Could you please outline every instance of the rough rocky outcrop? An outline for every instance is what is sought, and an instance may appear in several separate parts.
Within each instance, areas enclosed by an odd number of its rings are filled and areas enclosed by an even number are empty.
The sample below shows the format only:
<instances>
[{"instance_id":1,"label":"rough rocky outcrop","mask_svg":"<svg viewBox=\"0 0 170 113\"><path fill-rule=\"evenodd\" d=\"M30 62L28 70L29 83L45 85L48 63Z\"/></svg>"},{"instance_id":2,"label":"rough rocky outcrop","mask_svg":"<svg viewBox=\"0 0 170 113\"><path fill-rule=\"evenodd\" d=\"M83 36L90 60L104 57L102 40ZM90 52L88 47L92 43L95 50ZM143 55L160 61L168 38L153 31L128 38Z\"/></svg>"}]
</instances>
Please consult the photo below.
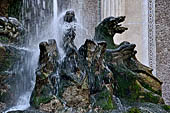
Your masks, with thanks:
<instances>
[{"instance_id":1,"label":"rough rocky outcrop","mask_svg":"<svg viewBox=\"0 0 170 113\"><path fill-rule=\"evenodd\" d=\"M23 43L20 41L23 41L23 39L21 39L21 35L24 33L24 29L22 25L16 18L8 17L9 18L4 17L0 17L0 36L1 40L0 38L0 43L7 44L15 44L15 45Z\"/></svg>"},{"instance_id":2,"label":"rough rocky outcrop","mask_svg":"<svg viewBox=\"0 0 170 113\"><path fill-rule=\"evenodd\" d=\"M125 17L117 17L119 18L110 17L101 22L97 28L96 26L96 33L95 38L97 41L87 39L85 43L84 43L78 50L74 44L76 26L73 24L71 24L75 22L75 15L71 12L67 12L65 16L64 21L66 24L70 24L71 27L68 28L63 36L63 48L65 52L65 56L61 60L59 54L55 40L49 40L48 42L44 42L40 43L40 53L39 66L37 72L37 76L36 85L33 93L31 102L33 106L42 110L49 112L57 112L62 111L67 108L67 109L72 109L71 113L75 110L82 112L104 112L106 111L115 113L122 112L134 113L137 112L147 112L154 111L147 106L158 106L155 104L165 104L161 94L161 87L162 83L159 79L152 75L152 69L143 65L136 59L135 55L137 52L133 49L137 46L128 42L123 42L119 45L114 44L113 40L113 36L117 33L122 33L128 28L121 27L117 24L124 21ZM161 105L157 105L159 106L156 111L160 111L163 113L167 112L161 108ZM150 105L144 102L155 103ZM117 101L119 97L121 101ZM120 105L122 100L122 107ZM131 104L133 103L139 103L137 104Z\"/></svg>"},{"instance_id":3,"label":"rough rocky outcrop","mask_svg":"<svg viewBox=\"0 0 170 113\"><path fill-rule=\"evenodd\" d=\"M13 94L10 92L15 89L12 89L11 85L14 85L15 77L13 76L16 76L15 73L14 74L12 70L16 67L15 66L22 57L26 52L27 51L21 50L19 49L14 47L8 46L0 46L0 54L1 52L0 57L0 102L5 103L1 105L3 105L7 104L10 105L12 101L11 101L13 97ZM1 110L3 110L2 108Z\"/></svg>"},{"instance_id":4,"label":"rough rocky outcrop","mask_svg":"<svg viewBox=\"0 0 170 113\"><path fill-rule=\"evenodd\" d=\"M57 59L58 61L59 56L57 48L56 41L54 40L49 40L48 42L44 42L40 43L40 53L39 62L39 66L36 72L37 77L36 78L36 84L35 89L33 93L32 103L37 107L38 106L43 102L49 102L52 98L53 93L54 95L55 88L54 83L56 82L55 79L55 74L57 70L58 64Z\"/></svg>"},{"instance_id":5,"label":"rough rocky outcrop","mask_svg":"<svg viewBox=\"0 0 170 113\"><path fill-rule=\"evenodd\" d=\"M13 76L15 76L13 72L12 74L12 70L15 66L18 60L27 52L22 49L13 45L14 44L20 44L19 39L24 30L21 24L17 19L10 17L8 18L4 17L0 17L0 102L1 102L5 103L10 104L11 101L10 101L12 97L12 93L10 91L14 89L11 89L11 85L13 85ZM1 111L4 108L1 108L0 113ZM4 105L6 104L2 104L0 105Z\"/></svg>"},{"instance_id":6,"label":"rough rocky outcrop","mask_svg":"<svg viewBox=\"0 0 170 113\"><path fill-rule=\"evenodd\" d=\"M113 40L113 36L117 33L123 33L128 28L121 27L117 24L124 21L125 17L119 17L115 18L113 17L109 17L105 19L96 28L96 34L95 39L101 41L106 41L108 45L112 44L112 48L111 46L107 46L106 55L105 59L109 68L113 73L114 78L116 82L115 87L115 95L125 98L128 97L129 100L131 97L136 100L147 102L158 103L164 103L163 98L162 100L161 88L162 82L152 74L152 69L142 64L136 59L135 54L138 53L134 50L136 46L135 44L131 44L128 42L123 42L119 45L114 44Z\"/></svg>"},{"instance_id":7,"label":"rough rocky outcrop","mask_svg":"<svg viewBox=\"0 0 170 113\"><path fill-rule=\"evenodd\" d=\"M126 43L122 44L124 45L120 45L120 47L114 50L107 50L106 55L106 61L110 70L114 73L114 78L116 82L115 87L115 95L121 97L138 101L145 102L160 103L164 103L164 102L161 96L161 88L162 82L154 76L152 74L152 69L141 64L135 57L136 51L134 50L135 46L134 44Z\"/></svg>"}]
</instances>

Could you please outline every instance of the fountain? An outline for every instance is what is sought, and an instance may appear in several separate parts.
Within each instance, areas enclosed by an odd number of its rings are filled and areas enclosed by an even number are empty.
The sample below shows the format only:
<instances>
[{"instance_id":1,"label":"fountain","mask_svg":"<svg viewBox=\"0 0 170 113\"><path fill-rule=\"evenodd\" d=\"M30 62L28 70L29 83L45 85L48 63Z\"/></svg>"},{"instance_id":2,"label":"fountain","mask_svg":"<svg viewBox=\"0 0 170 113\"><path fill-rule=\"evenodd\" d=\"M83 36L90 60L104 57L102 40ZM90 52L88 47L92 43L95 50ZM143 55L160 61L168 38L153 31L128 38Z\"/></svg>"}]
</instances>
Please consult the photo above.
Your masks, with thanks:
<instances>
[{"instance_id":1,"label":"fountain","mask_svg":"<svg viewBox=\"0 0 170 113\"><path fill-rule=\"evenodd\" d=\"M48 26L45 27L50 29L47 30L49 31L43 32L44 28L40 28L42 23L41 21L35 24L37 26L31 25L23 20L23 24L25 24L27 28L27 32L29 31L31 33L27 33L26 39L29 38L29 40L25 41L25 44L21 46L23 47L18 47L15 49L21 48L25 48L26 52L21 58L15 65L15 66L11 71L12 74L16 76L14 84L16 85L12 85L11 89L16 89L10 91L14 94L13 97L11 104L8 106L13 106L4 112L16 111L19 110L24 110L30 107L30 99L32 91L34 87L35 81L35 71L37 67L39 54L39 50L38 47L39 43L43 41L44 40L53 39L57 40L57 44L60 58L61 59L61 61L65 54L63 48L62 42L63 40L61 38L64 34L65 27L67 27L66 25L64 26L62 25L63 21L63 15L64 15L66 11L65 11L59 15L58 16L57 7L57 0L54 0L53 3L53 8L54 14L53 18ZM22 8L27 8L29 7L28 4L33 1L24 1L26 0L23 1L24 7ZM25 9L23 9L23 16L24 16L29 19L30 19L30 17L29 13L24 13ZM35 13L38 12L34 10L35 6L33 4L33 12ZM45 4L43 1L42 7L45 8ZM29 27L35 28L35 30L33 30ZM16 34L14 38L17 37L18 34ZM41 18L36 17L36 18L41 19ZM15 23L19 21L15 20L16 21ZM36 4L40 4L39 2ZM30 20L33 21L34 23L34 20ZM63 29L58 29L61 28Z\"/></svg>"},{"instance_id":2,"label":"fountain","mask_svg":"<svg viewBox=\"0 0 170 113\"><path fill-rule=\"evenodd\" d=\"M161 96L161 86L162 82L158 79L152 75L152 69L141 64L135 57L136 51L134 50L136 46L135 44L131 44L128 42L123 42L119 45L114 44L112 37L117 33L122 33L128 29L118 24L125 20L125 17L120 16L116 18L112 17L107 18L102 21L96 28L95 41L87 39L83 45L79 48L75 47L74 40L76 36L76 22L75 15L74 11L70 10L66 11L62 18L64 22L63 26L70 26L65 28L62 37L62 45L65 55L61 61L59 59L60 55L59 53L57 44L55 39L51 39L40 43L40 54L39 65L36 74L37 76L35 88L32 95L31 99L31 103L35 108L49 112L57 111L59 112L63 112L67 109L66 111L72 112L82 110L85 112L91 111L91 109L93 113L97 108L99 110L95 112L103 112L103 110L112 110L117 108L120 113L131 109L124 106L119 98L122 98L131 101L145 102L158 103L163 104L164 102ZM115 99L111 96L116 95ZM139 110L144 110L143 107ZM52 105L59 105L56 107Z\"/></svg>"},{"instance_id":3,"label":"fountain","mask_svg":"<svg viewBox=\"0 0 170 113\"><path fill-rule=\"evenodd\" d=\"M9 85L11 95L6 95L11 98L11 103L7 106L10 107L3 112L6 113L11 112L15 113L20 112L26 113L63 112L84 112L82 113L91 112L110 112L117 113L134 111L139 112L161 111L163 113L167 112L161 107L166 107L162 98L161 89L162 82L157 78L152 75L152 69L140 63L136 57L135 45L125 41L118 45L114 43L113 38L116 33L123 33L128 29L119 24L125 20L125 16L115 17L108 17L96 26L94 39L90 39L84 32L87 30L82 26L80 11L77 17L77 12L72 9L57 9L64 1L53 0L53 19L49 19L46 24L43 22L45 11L40 13L42 21L33 20L29 23L23 20L23 23L26 27L28 31L24 32L24 44L18 43L19 36L23 36L15 32L11 34L8 29L5 37L10 40L1 44L0 45L0 52L4 54L4 56L8 55L7 52L10 52L9 56L14 62L9 70L4 69L0 71L7 73L11 76L7 79L13 81ZM24 0L24 7L29 7L29 3L34 4L32 12L24 15L29 20L31 14L39 14L36 9L36 5L41 5L44 10L47 6L46 2ZM6 27L2 25L0 35L4 33ZM0 56L0 62L8 62ZM7 20L2 18L0 22L4 24ZM64 3L68 8L76 4L69 5ZM10 38L17 39L11 41ZM20 56L14 59L14 56ZM73 3L76 1L72 1L69 3ZM31 25L31 22L36 24ZM62 10L64 12L58 12ZM23 11L23 16L25 12Z\"/></svg>"},{"instance_id":4,"label":"fountain","mask_svg":"<svg viewBox=\"0 0 170 113\"><path fill-rule=\"evenodd\" d=\"M43 16L47 14L41 10L38 12L39 11L35 9L37 5L37 7L41 8L41 7L45 9L46 5L44 1L43 4L40 4L40 1L35 2L30 0L23 0L22 15L22 24L23 22L25 31L25 35L18 38L19 32L20 34L20 30L16 29L16 33L13 35L10 30L6 30L10 32L8 33L12 39L18 39L13 41L14 40L9 40L14 42L6 42L9 44L1 44L3 45L12 47L16 49L24 52L21 57L21 58L17 60L15 64L9 71L11 75L13 75L11 79L15 79L10 83L10 93L13 94L11 100L12 101L8 101L8 105L9 109L8 109L4 112L6 113L11 111L24 110L30 107L30 99L35 83L35 71L37 67L38 62L39 52L38 46L41 41L46 39L42 36L45 35L47 36L51 29L47 32L43 34L43 28L40 26L44 25L43 20ZM22 27L20 23L19 24L18 19L9 18L9 22L13 19L14 21L13 23L9 23L16 27ZM28 11L27 9L30 8L30 4L32 9ZM32 15L36 17L32 18L31 17ZM17 21L19 25L15 25L17 24ZM16 24L13 24L15 21ZM40 15L40 16L37 15L41 14ZM4 20L5 19L1 18L2 19ZM32 23L37 23L35 24ZM49 38L48 36L47 39Z\"/></svg>"}]
</instances>

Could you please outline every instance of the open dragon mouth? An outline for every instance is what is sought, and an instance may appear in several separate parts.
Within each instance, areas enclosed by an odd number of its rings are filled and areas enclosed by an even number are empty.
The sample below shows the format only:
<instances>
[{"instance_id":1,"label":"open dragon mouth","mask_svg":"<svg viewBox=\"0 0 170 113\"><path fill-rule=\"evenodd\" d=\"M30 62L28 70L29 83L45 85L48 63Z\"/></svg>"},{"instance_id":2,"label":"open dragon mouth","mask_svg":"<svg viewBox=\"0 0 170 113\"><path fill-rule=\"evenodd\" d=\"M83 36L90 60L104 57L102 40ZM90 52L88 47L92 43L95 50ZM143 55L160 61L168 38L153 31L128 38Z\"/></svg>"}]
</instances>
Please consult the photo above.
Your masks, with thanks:
<instances>
[{"instance_id":1,"label":"open dragon mouth","mask_svg":"<svg viewBox=\"0 0 170 113\"><path fill-rule=\"evenodd\" d=\"M109 26L112 31L112 34L116 33L120 33L120 34L129 29L127 28L122 26L122 24L119 24L123 22L124 22L125 18L125 16L119 16L121 17L113 18L115 17L110 18L110 26Z\"/></svg>"},{"instance_id":2,"label":"open dragon mouth","mask_svg":"<svg viewBox=\"0 0 170 113\"><path fill-rule=\"evenodd\" d=\"M115 31L113 32L117 33L121 33L120 34L129 29L125 27L121 27L121 25L116 25L116 28L114 29Z\"/></svg>"}]
</instances>

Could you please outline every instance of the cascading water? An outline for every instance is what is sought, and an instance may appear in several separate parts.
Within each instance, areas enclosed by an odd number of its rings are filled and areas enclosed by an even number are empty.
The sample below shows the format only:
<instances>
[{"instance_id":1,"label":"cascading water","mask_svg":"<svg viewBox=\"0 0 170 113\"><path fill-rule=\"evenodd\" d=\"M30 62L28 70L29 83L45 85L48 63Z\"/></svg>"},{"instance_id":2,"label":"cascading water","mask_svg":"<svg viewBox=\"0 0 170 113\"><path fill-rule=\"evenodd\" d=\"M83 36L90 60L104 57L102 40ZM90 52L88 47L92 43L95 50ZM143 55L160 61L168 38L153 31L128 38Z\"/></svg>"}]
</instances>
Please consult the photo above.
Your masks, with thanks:
<instances>
[{"instance_id":1,"label":"cascading water","mask_svg":"<svg viewBox=\"0 0 170 113\"><path fill-rule=\"evenodd\" d=\"M26 43L22 48L23 48L27 48L23 50L26 51L23 55L21 59L16 63L12 71L13 75L15 75L15 82L11 89L14 89L11 91L13 94L13 98L11 107L3 113L11 112L10 111L24 110L30 107L30 100L33 89L35 85L35 72L37 67L39 56L39 43L45 40L52 39L53 39L57 40L58 50L59 48L60 57L63 58L64 54L64 52L62 48L62 39L59 37L62 37L63 33L62 29L58 29L61 28L62 28L62 19L65 12L60 14L58 17L57 6L57 0L53 0L53 18L51 22L50 21L48 22L52 24L49 24L45 27L47 28L41 29L39 27L41 23L40 22L36 23L35 28L34 34L33 36L32 32L27 35L26 39L28 39L26 42ZM32 1L27 0L23 0L24 7L29 7L28 3ZM30 31L31 29L29 23L27 26L27 30ZM25 18L31 18L28 16L32 15L29 13L24 15L27 17ZM14 47L17 49L21 49L21 48L21 47ZM45 7L44 1L43 3L43 7ZM36 9L35 8L37 7L34 7L34 13ZM40 4L40 1L38 1L38 4ZM25 25L25 23L23 20L23 24ZM23 16L24 14L26 12L23 12Z\"/></svg>"},{"instance_id":2,"label":"cascading water","mask_svg":"<svg viewBox=\"0 0 170 113\"><path fill-rule=\"evenodd\" d=\"M14 67L13 66L12 74L16 76L14 85L11 86L12 91L11 91L13 94L13 98L12 107L8 110L5 112L20 110L24 110L30 107L29 101L31 96L31 94L35 84L35 68L36 70L38 60L39 52L38 48L33 48L29 46L25 46L26 49L23 50L25 51L24 53L20 60L16 63ZM17 47L16 49L18 49Z\"/></svg>"},{"instance_id":3,"label":"cascading water","mask_svg":"<svg viewBox=\"0 0 170 113\"><path fill-rule=\"evenodd\" d=\"M35 85L35 72L37 67L39 56L39 43L43 41L45 41L49 39L54 39L56 40L60 56L60 60L63 60L62 59L65 55L62 45L63 43L63 39L60 39L63 37L65 28L68 26L63 25L63 18L65 13L67 9L66 10L65 8L63 12L58 12L58 4L56 4L60 1L54 0L53 1L53 19L49 21L45 28L41 28L42 22L41 23L42 18L37 21L38 18L30 23L26 23L24 20L25 18L30 19L33 12L35 16L36 14L40 12L40 14L44 19L43 13L45 12L40 11L35 11L39 9L36 9L36 5L40 5L40 1L36 1L38 2L36 4L34 0L33 1L27 0L23 0L23 9L22 16L26 15L24 16L26 17L21 17L23 18L23 22L22 22L28 31L32 32L28 33L26 39L26 44L23 45L22 48L27 48L23 50L25 51L25 52L22 57L16 64L13 69L12 72L15 76L15 82L11 89L14 89L11 91L13 94L13 100L11 107L7 110L4 112L6 113L11 111L24 110L30 107L30 101L31 95ZM88 30L84 28L82 24L83 20L82 21L81 11L75 12L79 14L78 15L77 17L79 21L75 24L78 28L77 32L79 32L78 38L78 42L76 42L76 46L79 47L85 40L84 36L88 34ZM32 10L34 11L27 13L26 13L24 8L29 8L29 3L34 4ZM45 9L46 5L43 1L42 6ZM33 27L36 30L32 31L31 31ZM70 8L75 6L73 4ZM19 47L15 49L18 49L22 47ZM81 4L82 6L82 1ZM56 76L58 75L57 73ZM59 81L59 76L58 79Z\"/></svg>"},{"instance_id":4,"label":"cascading water","mask_svg":"<svg viewBox=\"0 0 170 113\"><path fill-rule=\"evenodd\" d=\"M76 27L77 29L76 28L76 33L75 44L77 47L78 48L84 43L87 38L90 39L92 39L92 36L85 25L88 25L88 22L86 17L84 17L85 15L84 9L86 8L85 4L86 6L85 0L58 0L57 4L59 9L58 10L58 14L62 14L67 10L74 10L76 15L75 15L77 19Z\"/></svg>"},{"instance_id":5,"label":"cascading water","mask_svg":"<svg viewBox=\"0 0 170 113\"><path fill-rule=\"evenodd\" d=\"M21 57L22 58L18 61L17 62L13 68L12 73L13 74L15 78L15 82L14 83L11 87L12 91L11 91L13 95L12 105L10 106L13 106L6 111L4 112L6 113L11 111L24 110L30 107L30 100L31 96L35 83L35 70L37 67L38 62L39 52L38 46L37 47L34 45L39 45L33 42L28 41L33 44L32 45L31 47L29 44L25 44L24 47L20 48L21 47L15 48L17 49L21 49L19 50L24 51L24 53ZM26 48L24 50L21 48Z\"/></svg>"},{"instance_id":6,"label":"cascading water","mask_svg":"<svg viewBox=\"0 0 170 113\"><path fill-rule=\"evenodd\" d=\"M13 46L17 49L25 51L24 52L24 54L22 55L20 60L16 63L11 72L14 76L15 81L11 86L11 93L13 94L12 99L11 107L3 113L11 112L10 111L24 110L30 107L30 101L31 95L35 85L35 77L36 79L35 72L38 64L39 54L39 42L40 42L44 39L43 35L47 36L47 34L48 32L43 33L43 31L40 31L39 27L42 23L41 24L41 19L38 23L37 21L33 21L30 23L26 23L24 19L31 19L31 12L26 13L26 11L25 10L30 7L29 4L35 4L33 8L32 6L33 11L32 12L33 13L36 15L37 15L35 5L38 5L40 5L40 1L36 4L35 1L25 0L23 0L22 14L23 22L22 22L24 26L27 29L28 33L25 39L26 39L25 44L21 47L17 47ZM45 7L45 3L43 1L43 8ZM31 31L31 25L33 29L34 28L36 29ZM33 27L34 23L35 22L35 27ZM39 13L43 14L42 12ZM39 18L40 20L40 17L36 17ZM22 49L25 48L24 50Z\"/></svg>"}]
</instances>

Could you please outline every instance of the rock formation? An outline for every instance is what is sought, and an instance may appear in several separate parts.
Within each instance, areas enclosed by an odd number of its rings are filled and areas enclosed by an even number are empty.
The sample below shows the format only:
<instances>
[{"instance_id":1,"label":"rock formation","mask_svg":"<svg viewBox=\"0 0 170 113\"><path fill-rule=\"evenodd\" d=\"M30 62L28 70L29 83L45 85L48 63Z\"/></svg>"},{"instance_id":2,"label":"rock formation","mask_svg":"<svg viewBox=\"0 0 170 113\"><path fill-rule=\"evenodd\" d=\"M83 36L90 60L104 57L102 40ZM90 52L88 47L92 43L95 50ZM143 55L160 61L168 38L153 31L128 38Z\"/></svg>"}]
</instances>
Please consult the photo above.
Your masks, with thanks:
<instances>
[{"instance_id":1,"label":"rock formation","mask_svg":"<svg viewBox=\"0 0 170 113\"><path fill-rule=\"evenodd\" d=\"M13 80L14 82L13 76L15 76L15 74L13 73L11 73L13 69L18 62L25 53L26 55L26 51L23 50L12 45L16 44L16 45L20 43L19 40L20 37L24 30L22 25L21 24L17 19L10 17L8 19L5 17L0 17L0 113L5 107L4 108L6 101L9 105L11 102L12 95L11 91L14 89L11 89L11 85L13 85Z\"/></svg>"},{"instance_id":2,"label":"rock formation","mask_svg":"<svg viewBox=\"0 0 170 113\"><path fill-rule=\"evenodd\" d=\"M16 18L8 17L9 18L4 17L0 17L0 35L1 37L0 42L3 43L16 43L14 44L21 42L21 35L23 34L24 30L24 29L22 25Z\"/></svg>"},{"instance_id":3,"label":"rock formation","mask_svg":"<svg viewBox=\"0 0 170 113\"><path fill-rule=\"evenodd\" d=\"M36 79L37 77L35 88L32 95L31 104L37 108L43 110L47 112L53 112L66 111L72 109L73 110L69 112L77 111L78 112L99 112L110 111L118 113L119 112L126 112L133 113L137 112L141 113L145 111L145 112L149 112L140 106L157 106L154 104L164 104L161 93L161 87L162 83L159 79L152 75L152 69L140 63L135 56L137 52L134 50L136 46L135 44L131 44L128 42L123 42L119 45L114 44L113 40L113 36L117 33L122 33L128 29L118 24L124 21L126 17L110 17L105 19L96 27L95 41L87 39L85 43L84 43L78 50L74 44L75 35L75 27L70 27L64 32L63 39L63 46L65 53L65 57L61 60L55 40L49 40L48 42L44 42L40 43L40 49L39 66L36 73ZM76 20L75 17L74 12L67 11L64 18L64 22L69 25ZM131 106L129 110L124 110L120 111L117 99L119 97L126 106ZM162 110L162 113L167 113L162 108L158 107L157 110ZM153 104L139 104L144 102L155 103ZM136 105L127 104L130 103L140 103ZM133 108L134 105L137 108Z\"/></svg>"}]
</instances>

